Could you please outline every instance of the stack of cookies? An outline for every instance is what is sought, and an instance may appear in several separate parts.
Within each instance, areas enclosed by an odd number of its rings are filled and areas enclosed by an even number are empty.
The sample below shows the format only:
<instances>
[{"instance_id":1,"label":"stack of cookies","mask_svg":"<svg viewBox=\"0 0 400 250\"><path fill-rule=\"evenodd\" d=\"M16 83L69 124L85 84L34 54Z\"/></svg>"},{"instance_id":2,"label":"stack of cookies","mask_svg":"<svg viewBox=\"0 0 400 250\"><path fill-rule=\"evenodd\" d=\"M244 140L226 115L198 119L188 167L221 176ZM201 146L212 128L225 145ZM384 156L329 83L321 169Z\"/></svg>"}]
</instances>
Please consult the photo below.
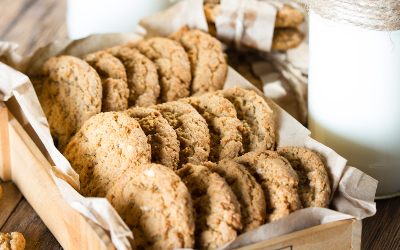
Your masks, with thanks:
<instances>
[{"instance_id":1,"label":"stack of cookies","mask_svg":"<svg viewBox=\"0 0 400 250\"><path fill-rule=\"evenodd\" d=\"M283 6L278 9L275 21L275 26L271 50L274 51L286 51L289 49L297 47L302 42L304 38L304 34L300 31L299 26L304 22L305 18L303 13L297 9L287 4L283 4ZM204 12L207 20L209 31L213 36L217 35L215 24L217 16L220 14L220 0L204 0Z\"/></svg>"},{"instance_id":2,"label":"stack of cookies","mask_svg":"<svg viewBox=\"0 0 400 250\"><path fill-rule=\"evenodd\" d=\"M299 209L307 207L328 207L331 192L328 174L322 159L317 153L303 147L290 147L276 148L276 128L273 110L264 99L253 91L240 88L233 88L144 107L133 107L124 111L99 113L86 121L65 148L64 154L80 177L81 193L86 196L106 197L131 229L134 235L132 245L136 248L165 249L184 248L215 249L233 240L240 234L254 229L266 223L280 219Z\"/></svg>"},{"instance_id":3,"label":"stack of cookies","mask_svg":"<svg viewBox=\"0 0 400 250\"><path fill-rule=\"evenodd\" d=\"M106 197L133 232L132 246L136 248L165 249L184 248L215 249L233 240L240 234L254 229L265 223L280 219L301 208L316 206L327 207L331 192L327 170L319 155L309 149L296 147L277 148L275 113L266 101L254 91L238 88L222 90L226 75L227 67L220 43L209 35L197 30L182 29L169 38L155 37L89 54L82 59L66 55L51 58L43 65L41 76L33 81L41 104L48 120L54 141L79 175L81 187L80 191L84 196Z\"/></svg>"},{"instance_id":4,"label":"stack of cookies","mask_svg":"<svg viewBox=\"0 0 400 250\"><path fill-rule=\"evenodd\" d=\"M227 75L227 62L220 42L208 34L199 30L191 30L183 28L169 38L155 37L96 52L85 56L81 59L76 57L65 55L50 58L43 65L40 72L36 72L35 77L31 77L39 99L49 123L51 132L58 148L62 151L70 139L88 118L101 112L114 111L121 111L133 106L148 107L156 104L175 100L193 95L197 95L222 89Z\"/></svg>"}]
</instances>

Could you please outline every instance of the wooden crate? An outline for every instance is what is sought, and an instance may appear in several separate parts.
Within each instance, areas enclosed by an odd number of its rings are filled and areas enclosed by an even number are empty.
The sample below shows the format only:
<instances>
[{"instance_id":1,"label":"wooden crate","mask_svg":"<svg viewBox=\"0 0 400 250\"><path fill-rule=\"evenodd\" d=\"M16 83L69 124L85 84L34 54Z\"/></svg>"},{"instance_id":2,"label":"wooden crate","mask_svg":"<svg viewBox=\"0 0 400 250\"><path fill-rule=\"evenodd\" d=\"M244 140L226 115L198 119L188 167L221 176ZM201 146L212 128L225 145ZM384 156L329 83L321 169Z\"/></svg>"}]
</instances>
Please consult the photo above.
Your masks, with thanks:
<instances>
[{"instance_id":1,"label":"wooden crate","mask_svg":"<svg viewBox=\"0 0 400 250\"><path fill-rule=\"evenodd\" d=\"M18 187L22 193L44 222L64 249L112 249L109 238L105 233L66 203L63 199L51 177L50 173L52 166L41 152L38 147L13 115L9 112L4 104L0 102L0 177L4 180L11 179ZM241 248L242 250L271 249L360 249L361 235L361 221L351 220L343 220L313 227Z\"/></svg>"}]
</instances>

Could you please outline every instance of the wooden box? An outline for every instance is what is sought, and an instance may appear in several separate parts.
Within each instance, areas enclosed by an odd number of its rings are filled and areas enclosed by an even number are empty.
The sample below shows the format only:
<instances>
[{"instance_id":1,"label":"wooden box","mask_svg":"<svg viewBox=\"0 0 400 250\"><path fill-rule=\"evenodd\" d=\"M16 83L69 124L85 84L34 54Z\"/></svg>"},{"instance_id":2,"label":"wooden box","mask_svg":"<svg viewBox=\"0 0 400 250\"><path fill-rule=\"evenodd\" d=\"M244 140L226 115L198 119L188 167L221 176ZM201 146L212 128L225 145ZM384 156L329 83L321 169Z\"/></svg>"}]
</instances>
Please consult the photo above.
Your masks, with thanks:
<instances>
[{"instance_id":1,"label":"wooden box","mask_svg":"<svg viewBox=\"0 0 400 250\"><path fill-rule=\"evenodd\" d=\"M65 202L60 193L50 174L52 166L35 143L15 117L22 115L9 113L4 103L0 102L0 177L4 180L12 180L18 187L22 193L64 249L113 249L110 238L104 230L88 220ZM345 249L360 249L361 237L361 221L353 220L343 220L312 227L241 248L246 250L265 249Z\"/></svg>"}]
</instances>

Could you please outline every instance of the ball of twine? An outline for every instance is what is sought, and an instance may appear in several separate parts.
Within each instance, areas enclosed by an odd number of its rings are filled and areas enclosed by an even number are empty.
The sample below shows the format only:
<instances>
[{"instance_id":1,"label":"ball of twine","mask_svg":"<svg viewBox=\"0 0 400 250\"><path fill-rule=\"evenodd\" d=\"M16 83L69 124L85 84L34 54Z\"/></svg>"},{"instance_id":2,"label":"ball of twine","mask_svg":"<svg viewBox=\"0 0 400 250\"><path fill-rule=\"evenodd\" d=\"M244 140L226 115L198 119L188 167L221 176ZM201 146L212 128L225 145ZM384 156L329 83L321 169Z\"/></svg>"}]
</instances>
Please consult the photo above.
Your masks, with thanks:
<instances>
[{"instance_id":1,"label":"ball of twine","mask_svg":"<svg viewBox=\"0 0 400 250\"><path fill-rule=\"evenodd\" d=\"M303 0L302 2L311 10L325 18L330 20L352 24L361 27L372 30L389 31L393 31L400 30L400 0Z\"/></svg>"}]
</instances>

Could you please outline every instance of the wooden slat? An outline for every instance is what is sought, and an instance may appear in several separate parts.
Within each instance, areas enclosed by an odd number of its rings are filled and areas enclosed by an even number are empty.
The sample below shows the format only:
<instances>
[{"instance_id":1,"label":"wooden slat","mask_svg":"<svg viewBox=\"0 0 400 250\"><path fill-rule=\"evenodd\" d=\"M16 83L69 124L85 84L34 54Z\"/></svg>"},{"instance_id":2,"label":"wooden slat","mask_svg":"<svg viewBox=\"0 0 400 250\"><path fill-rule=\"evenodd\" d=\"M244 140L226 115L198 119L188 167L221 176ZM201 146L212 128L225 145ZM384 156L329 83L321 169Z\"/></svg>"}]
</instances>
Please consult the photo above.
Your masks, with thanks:
<instances>
[{"instance_id":1,"label":"wooden slat","mask_svg":"<svg viewBox=\"0 0 400 250\"><path fill-rule=\"evenodd\" d=\"M84 217L66 203L59 192L57 187L50 176L51 166L34 143L15 118L10 114L9 118L10 146L10 152L13 171L12 172L12 178L15 183L28 201L62 246L66 249L108 249L113 247L104 243L96 233L94 229L89 225Z\"/></svg>"},{"instance_id":2,"label":"wooden slat","mask_svg":"<svg viewBox=\"0 0 400 250\"><path fill-rule=\"evenodd\" d=\"M7 181L11 179L11 173L10 152L9 143L8 122L8 110L4 103L0 101L0 177L3 181Z\"/></svg>"},{"instance_id":3,"label":"wooden slat","mask_svg":"<svg viewBox=\"0 0 400 250\"><path fill-rule=\"evenodd\" d=\"M12 232L17 231L22 233L26 239L26 249L44 249L49 250L62 249L54 237L47 228L33 209L25 199L22 199L19 203L12 215L9 218L6 223L1 229L1 231L6 232Z\"/></svg>"},{"instance_id":4,"label":"wooden slat","mask_svg":"<svg viewBox=\"0 0 400 250\"><path fill-rule=\"evenodd\" d=\"M10 182L5 182L7 183L0 183L1 186L3 190L3 195L0 199L0 228L5 224L8 218L14 210L20 201L22 197L21 193L19 192L17 188L14 184Z\"/></svg>"}]
</instances>

